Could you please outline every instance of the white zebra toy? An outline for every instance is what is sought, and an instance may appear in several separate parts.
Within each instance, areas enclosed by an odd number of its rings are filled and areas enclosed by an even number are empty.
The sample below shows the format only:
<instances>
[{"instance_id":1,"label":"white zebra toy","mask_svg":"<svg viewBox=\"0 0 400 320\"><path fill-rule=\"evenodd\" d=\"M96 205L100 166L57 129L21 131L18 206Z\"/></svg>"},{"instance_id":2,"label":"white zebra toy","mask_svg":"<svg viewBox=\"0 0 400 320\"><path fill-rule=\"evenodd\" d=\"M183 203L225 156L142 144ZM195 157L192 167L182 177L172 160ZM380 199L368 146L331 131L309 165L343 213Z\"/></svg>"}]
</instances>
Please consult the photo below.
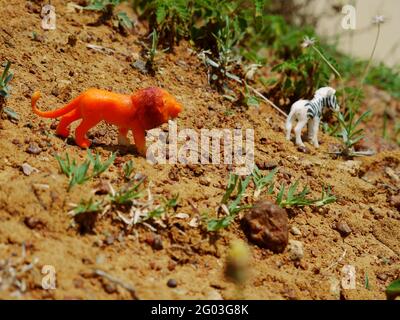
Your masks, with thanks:
<instances>
[{"instance_id":1,"label":"white zebra toy","mask_svg":"<svg viewBox=\"0 0 400 320\"><path fill-rule=\"evenodd\" d=\"M312 100L299 100L292 105L291 110L286 121L286 139L290 141L292 128L294 124L294 120L298 120L294 129L296 140L296 145L304 147L305 146L301 138L301 131L308 121L308 137L315 147L319 148L318 135L319 126L324 106L328 107L337 113L340 109L335 95L336 90L330 87L324 87L317 90Z\"/></svg>"}]
</instances>

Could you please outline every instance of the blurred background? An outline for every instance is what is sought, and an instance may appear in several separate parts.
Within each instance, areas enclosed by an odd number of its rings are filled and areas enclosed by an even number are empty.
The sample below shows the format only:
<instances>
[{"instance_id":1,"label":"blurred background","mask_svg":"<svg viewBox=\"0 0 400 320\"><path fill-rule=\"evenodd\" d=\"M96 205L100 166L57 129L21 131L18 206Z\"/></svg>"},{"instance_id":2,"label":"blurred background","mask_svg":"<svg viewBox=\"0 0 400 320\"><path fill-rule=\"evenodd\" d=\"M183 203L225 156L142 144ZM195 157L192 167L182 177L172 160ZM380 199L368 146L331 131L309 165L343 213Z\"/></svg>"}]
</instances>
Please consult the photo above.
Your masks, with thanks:
<instances>
[{"instance_id":1,"label":"blurred background","mask_svg":"<svg viewBox=\"0 0 400 320\"><path fill-rule=\"evenodd\" d=\"M327 36L330 42L334 43L337 42L337 48L341 51L345 53L359 58L368 59L376 36L376 31L373 31L372 18L378 15L383 15L385 18L385 22L381 27L381 33L377 49L375 53L374 60L379 62L383 62L389 66L400 65L400 0L339 0L298 0L299 4L305 4L305 12L311 13L316 17L320 16L321 18L315 21L317 32L321 35ZM343 6L347 4L352 5L356 8L356 30L344 30L340 24L344 16L341 11Z\"/></svg>"}]
</instances>

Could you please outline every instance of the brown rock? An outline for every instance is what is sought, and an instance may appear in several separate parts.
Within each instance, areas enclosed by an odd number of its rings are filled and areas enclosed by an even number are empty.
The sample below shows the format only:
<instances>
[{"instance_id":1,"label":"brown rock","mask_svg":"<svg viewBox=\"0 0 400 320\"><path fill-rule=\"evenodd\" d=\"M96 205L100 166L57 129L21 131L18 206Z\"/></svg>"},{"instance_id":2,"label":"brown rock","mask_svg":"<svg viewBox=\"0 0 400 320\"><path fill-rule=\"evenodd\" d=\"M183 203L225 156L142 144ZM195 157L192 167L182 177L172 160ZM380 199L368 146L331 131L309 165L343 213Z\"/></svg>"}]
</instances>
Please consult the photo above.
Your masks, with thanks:
<instances>
[{"instance_id":1,"label":"brown rock","mask_svg":"<svg viewBox=\"0 0 400 320\"><path fill-rule=\"evenodd\" d=\"M155 250L161 250L163 249L163 245L161 236L156 234L149 234L146 239L145 241Z\"/></svg>"},{"instance_id":2,"label":"brown rock","mask_svg":"<svg viewBox=\"0 0 400 320\"><path fill-rule=\"evenodd\" d=\"M308 148L302 146L298 146L297 149L298 151L306 154L309 154L310 152Z\"/></svg>"},{"instance_id":3,"label":"brown rock","mask_svg":"<svg viewBox=\"0 0 400 320\"><path fill-rule=\"evenodd\" d=\"M266 200L261 200L256 203L251 211L244 216L242 220L242 227L249 240L261 247L269 249L274 252L278 253L283 252L288 242L288 216L286 210Z\"/></svg>"},{"instance_id":4,"label":"brown rock","mask_svg":"<svg viewBox=\"0 0 400 320\"><path fill-rule=\"evenodd\" d=\"M108 282L104 282L103 285L103 287L106 293L111 294L112 294L116 292L117 292L117 288L115 284Z\"/></svg>"},{"instance_id":5,"label":"brown rock","mask_svg":"<svg viewBox=\"0 0 400 320\"><path fill-rule=\"evenodd\" d=\"M346 237L351 234L352 230L351 229L345 221L338 221L335 226L335 229L342 235L340 236Z\"/></svg>"},{"instance_id":6,"label":"brown rock","mask_svg":"<svg viewBox=\"0 0 400 320\"><path fill-rule=\"evenodd\" d=\"M167 286L171 288L173 288L177 287L177 281L174 279L169 279L167 283Z\"/></svg>"},{"instance_id":7,"label":"brown rock","mask_svg":"<svg viewBox=\"0 0 400 320\"><path fill-rule=\"evenodd\" d=\"M29 216L31 217L25 217L24 222L24 223L28 228L33 229L38 229L44 226L44 223L39 219L35 217Z\"/></svg>"},{"instance_id":8,"label":"brown rock","mask_svg":"<svg viewBox=\"0 0 400 320\"><path fill-rule=\"evenodd\" d=\"M390 204L393 206L400 212L400 193L397 195L392 195L389 199Z\"/></svg>"},{"instance_id":9,"label":"brown rock","mask_svg":"<svg viewBox=\"0 0 400 320\"><path fill-rule=\"evenodd\" d=\"M33 143L32 142L26 150L27 153L36 155L40 153L43 150L35 144Z\"/></svg>"},{"instance_id":10,"label":"brown rock","mask_svg":"<svg viewBox=\"0 0 400 320\"><path fill-rule=\"evenodd\" d=\"M383 281L386 281L388 279L388 275L384 273L381 273L377 275L377 278Z\"/></svg>"},{"instance_id":11,"label":"brown rock","mask_svg":"<svg viewBox=\"0 0 400 320\"><path fill-rule=\"evenodd\" d=\"M270 162L261 160L257 160L256 163L257 167L261 170L270 170L275 168L279 165L275 162Z\"/></svg>"}]
</instances>

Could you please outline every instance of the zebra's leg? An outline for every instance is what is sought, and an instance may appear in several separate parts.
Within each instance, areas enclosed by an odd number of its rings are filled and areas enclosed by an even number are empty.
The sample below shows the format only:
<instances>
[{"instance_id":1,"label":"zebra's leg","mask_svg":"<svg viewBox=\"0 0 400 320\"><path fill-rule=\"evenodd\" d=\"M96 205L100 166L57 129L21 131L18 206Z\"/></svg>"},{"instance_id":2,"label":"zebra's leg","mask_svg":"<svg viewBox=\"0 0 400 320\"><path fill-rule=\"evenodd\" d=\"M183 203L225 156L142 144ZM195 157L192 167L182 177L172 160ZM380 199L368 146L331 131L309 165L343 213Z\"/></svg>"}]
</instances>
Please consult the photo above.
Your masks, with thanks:
<instances>
[{"instance_id":1,"label":"zebra's leg","mask_svg":"<svg viewBox=\"0 0 400 320\"><path fill-rule=\"evenodd\" d=\"M312 118L308 120L308 140L311 141L312 141L313 137L313 120Z\"/></svg>"},{"instance_id":2,"label":"zebra's leg","mask_svg":"<svg viewBox=\"0 0 400 320\"><path fill-rule=\"evenodd\" d=\"M312 136L312 140L311 140L313 144L316 148L319 148L318 135L319 127L320 123L320 119L319 117L315 117L313 120L312 127L313 134Z\"/></svg>"},{"instance_id":3,"label":"zebra's leg","mask_svg":"<svg viewBox=\"0 0 400 320\"><path fill-rule=\"evenodd\" d=\"M291 133L293 125L293 118L291 114L290 113L286 121L286 127L285 125L286 131L286 140L290 141L291 137Z\"/></svg>"},{"instance_id":4,"label":"zebra's leg","mask_svg":"<svg viewBox=\"0 0 400 320\"><path fill-rule=\"evenodd\" d=\"M306 118L299 119L299 121L296 126L294 130L296 138L296 145L300 146L305 147L304 143L302 142L301 135L302 130L307 123L307 118L305 117Z\"/></svg>"}]
</instances>

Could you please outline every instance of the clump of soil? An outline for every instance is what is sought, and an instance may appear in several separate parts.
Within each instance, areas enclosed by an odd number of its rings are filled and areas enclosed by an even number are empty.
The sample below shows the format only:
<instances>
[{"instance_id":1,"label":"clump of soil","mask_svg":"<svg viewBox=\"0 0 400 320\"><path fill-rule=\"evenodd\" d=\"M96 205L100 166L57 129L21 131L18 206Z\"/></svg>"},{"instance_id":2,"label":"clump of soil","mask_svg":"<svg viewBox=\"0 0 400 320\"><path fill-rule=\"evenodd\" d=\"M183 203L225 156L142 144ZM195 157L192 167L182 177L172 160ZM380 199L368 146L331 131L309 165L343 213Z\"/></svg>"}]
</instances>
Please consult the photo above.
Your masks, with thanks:
<instances>
[{"instance_id":1,"label":"clump of soil","mask_svg":"<svg viewBox=\"0 0 400 320\"><path fill-rule=\"evenodd\" d=\"M269 249L274 252L279 253L283 252L288 242L288 216L286 210L267 200L263 200L256 203L249 213L246 214L242 220L243 229L249 239L260 247Z\"/></svg>"}]
</instances>

